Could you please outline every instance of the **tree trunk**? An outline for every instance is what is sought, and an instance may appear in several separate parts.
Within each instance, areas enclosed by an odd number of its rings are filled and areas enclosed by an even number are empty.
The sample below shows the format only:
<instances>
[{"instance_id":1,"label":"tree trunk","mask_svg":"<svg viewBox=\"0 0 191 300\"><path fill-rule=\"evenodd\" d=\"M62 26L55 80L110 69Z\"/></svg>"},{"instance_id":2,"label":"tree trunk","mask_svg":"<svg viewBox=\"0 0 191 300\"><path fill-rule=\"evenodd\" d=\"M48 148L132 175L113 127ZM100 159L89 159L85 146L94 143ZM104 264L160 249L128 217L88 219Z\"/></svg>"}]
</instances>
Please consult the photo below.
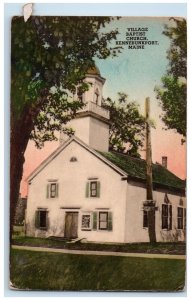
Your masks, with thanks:
<instances>
[{"instance_id":1,"label":"tree trunk","mask_svg":"<svg viewBox=\"0 0 191 300\"><path fill-rule=\"evenodd\" d=\"M36 119L41 109L42 105L46 105L47 100L47 96L49 92L49 90L45 88L39 92L40 100L33 105L32 106L30 102L23 107L23 111L18 118L16 114L14 108L15 103L14 102L14 96L15 95L11 94L11 138L10 143L11 147L10 156L10 244L12 240L13 227L16 209L17 202L19 197L20 184L22 179L23 169L23 165L25 161L24 155L31 133L34 128ZM13 94L14 89L12 86L11 91Z\"/></svg>"},{"instance_id":2,"label":"tree trunk","mask_svg":"<svg viewBox=\"0 0 191 300\"><path fill-rule=\"evenodd\" d=\"M31 110L26 108L19 120L15 120L12 112L11 119L11 138L10 143L11 147L10 152L10 244L12 240L12 238L14 221L16 209L17 202L19 197L20 184L22 179L23 169L23 165L25 161L24 155L30 136L30 134L34 126L33 117L35 116L29 111Z\"/></svg>"},{"instance_id":3,"label":"tree trunk","mask_svg":"<svg viewBox=\"0 0 191 300\"><path fill-rule=\"evenodd\" d=\"M25 162L24 155L24 151L26 148L22 150L17 144L13 144L11 138L11 148L10 167L10 243L12 239L13 228L15 215L16 207L19 196L20 183L22 179L23 168L24 160ZM18 138L18 143L20 142Z\"/></svg>"}]
</instances>

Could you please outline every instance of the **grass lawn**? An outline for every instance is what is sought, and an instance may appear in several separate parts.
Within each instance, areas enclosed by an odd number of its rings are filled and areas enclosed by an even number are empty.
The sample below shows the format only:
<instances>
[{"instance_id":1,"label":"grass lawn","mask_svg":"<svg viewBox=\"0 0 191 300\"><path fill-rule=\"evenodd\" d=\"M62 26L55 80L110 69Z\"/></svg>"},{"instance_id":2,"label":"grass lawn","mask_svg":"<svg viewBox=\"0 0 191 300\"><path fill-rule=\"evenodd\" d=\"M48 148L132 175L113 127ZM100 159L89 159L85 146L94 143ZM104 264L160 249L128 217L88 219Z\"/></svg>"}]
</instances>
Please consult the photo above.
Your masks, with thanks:
<instances>
[{"instance_id":1,"label":"grass lawn","mask_svg":"<svg viewBox=\"0 0 191 300\"><path fill-rule=\"evenodd\" d=\"M185 260L140 258L103 256L85 255L78 255L54 253L37 252L11 249L11 281L15 287L22 289L43 290L102 290L131 290L144 291L148 290L163 291L170 291L181 290L184 288L185 274Z\"/></svg>"},{"instance_id":2,"label":"grass lawn","mask_svg":"<svg viewBox=\"0 0 191 300\"><path fill-rule=\"evenodd\" d=\"M24 237L20 236L19 238L15 236L13 240L13 244L17 245L34 246L49 247L65 249L84 250L93 250L123 252L147 253L175 254L185 254L185 250L186 246L184 242L174 243L153 243L155 244L147 243L143 243L113 244L109 244L93 243L87 242L89 243L84 243L78 242L74 244L66 243L66 241L57 238L44 238Z\"/></svg>"}]
</instances>

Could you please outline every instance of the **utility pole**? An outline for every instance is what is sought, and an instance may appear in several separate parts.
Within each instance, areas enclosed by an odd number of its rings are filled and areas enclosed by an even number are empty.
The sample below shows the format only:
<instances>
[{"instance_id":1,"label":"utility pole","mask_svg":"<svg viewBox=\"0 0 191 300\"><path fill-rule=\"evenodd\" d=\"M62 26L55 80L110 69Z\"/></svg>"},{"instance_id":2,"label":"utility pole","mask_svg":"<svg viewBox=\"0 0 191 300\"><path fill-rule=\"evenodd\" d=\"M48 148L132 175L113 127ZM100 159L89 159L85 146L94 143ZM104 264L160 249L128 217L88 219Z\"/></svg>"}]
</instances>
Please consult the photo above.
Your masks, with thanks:
<instances>
[{"instance_id":1,"label":"utility pole","mask_svg":"<svg viewBox=\"0 0 191 300\"><path fill-rule=\"evenodd\" d=\"M153 199L153 190L152 169L152 152L151 141L150 120L150 98L147 97L145 101L145 105L146 125L146 189L147 187L146 195L146 199L144 207L148 212L148 229L150 242L156 242L155 220L155 202Z\"/></svg>"}]
</instances>

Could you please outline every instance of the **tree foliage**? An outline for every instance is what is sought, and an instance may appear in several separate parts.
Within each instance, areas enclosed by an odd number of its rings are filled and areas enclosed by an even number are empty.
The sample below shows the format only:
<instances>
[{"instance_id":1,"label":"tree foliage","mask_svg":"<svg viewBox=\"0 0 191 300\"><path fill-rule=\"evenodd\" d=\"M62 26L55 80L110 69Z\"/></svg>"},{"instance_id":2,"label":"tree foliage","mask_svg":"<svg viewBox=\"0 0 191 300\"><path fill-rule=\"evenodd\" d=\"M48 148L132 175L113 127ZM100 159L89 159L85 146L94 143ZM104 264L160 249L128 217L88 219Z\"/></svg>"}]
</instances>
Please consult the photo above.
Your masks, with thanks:
<instances>
[{"instance_id":1,"label":"tree foliage","mask_svg":"<svg viewBox=\"0 0 191 300\"><path fill-rule=\"evenodd\" d=\"M110 117L109 140L109 146L110 150L114 150L120 152L128 154L133 156L140 157L138 151L143 145L144 136L145 128L145 119L139 112L139 108L137 104L133 101L129 102L128 97L125 93L118 93L118 101L114 101L109 98L104 100L103 105L106 108L110 111Z\"/></svg>"},{"instance_id":2,"label":"tree foliage","mask_svg":"<svg viewBox=\"0 0 191 300\"><path fill-rule=\"evenodd\" d=\"M25 23L23 17L14 17L12 21L12 52L11 56L12 68L11 105L11 114L12 128L24 118L24 114L28 113L29 117L33 118L33 123L31 126L30 138L33 139L38 147L42 147L45 141L56 139L54 132L57 130L63 129L63 125L73 118L76 112L83 105L79 100L74 100L73 95L77 85L81 85L81 90L84 91L88 89L88 85L82 82L87 69L93 66L93 60L96 56L103 60L111 55L116 55L116 51L121 51L118 48L112 49L109 44L111 40L116 38L118 31L114 30L106 33L100 33L100 29L110 22L110 17L104 17L32 17ZM70 133L70 129L65 129L66 131Z\"/></svg>"},{"instance_id":3,"label":"tree foliage","mask_svg":"<svg viewBox=\"0 0 191 300\"><path fill-rule=\"evenodd\" d=\"M187 86L187 25L185 19L173 19L173 26L165 26L164 34L171 40L170 48L167 52L167 57L169 61L169 65L166 74L162 78L162 86L155 88L160 103L163 111L162 119L169 130L170 129L175 129L177 132L185 137L186 135L186 108Z\"/></svg>"}]
</instances>

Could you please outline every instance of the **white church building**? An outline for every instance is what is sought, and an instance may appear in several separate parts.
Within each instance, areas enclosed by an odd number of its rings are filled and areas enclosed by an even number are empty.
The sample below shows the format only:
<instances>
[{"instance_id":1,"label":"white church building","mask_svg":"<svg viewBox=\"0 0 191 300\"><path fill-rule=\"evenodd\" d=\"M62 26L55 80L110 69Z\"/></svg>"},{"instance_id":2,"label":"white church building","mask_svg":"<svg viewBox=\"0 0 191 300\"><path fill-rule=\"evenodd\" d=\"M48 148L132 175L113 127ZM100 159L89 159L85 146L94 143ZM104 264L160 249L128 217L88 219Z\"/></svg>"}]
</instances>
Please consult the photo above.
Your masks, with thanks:
<instances>
[{"instance_id":1,"label":"white church building","mask_svg":"<svg viewBox=\"0 0 191 300\"><path fill-rule=\"evenodd\" d=\"M60 146L32 172L28 179L29 191L28 195L26 219L26 232L28 236L43 237L55 236L70 239L83 239L94 242L111 242L120 243L149 242L148 223L148 213L143 204L146 199L146 164L145 160L131 157L127 155L109 151L109 112L102 107L102 90L105 80L100 74L97 67L90 69L84 80L91 84L89 89L81 96L86 106L77 113L77 117L69 123L75 131L75 135L67 140L63 135ZM185 240L186 216L185 182L169 171L165 165L153 164L153 193L156 204L155 220L156 240L164 242Z\"/></svg>"}]
</instances>

